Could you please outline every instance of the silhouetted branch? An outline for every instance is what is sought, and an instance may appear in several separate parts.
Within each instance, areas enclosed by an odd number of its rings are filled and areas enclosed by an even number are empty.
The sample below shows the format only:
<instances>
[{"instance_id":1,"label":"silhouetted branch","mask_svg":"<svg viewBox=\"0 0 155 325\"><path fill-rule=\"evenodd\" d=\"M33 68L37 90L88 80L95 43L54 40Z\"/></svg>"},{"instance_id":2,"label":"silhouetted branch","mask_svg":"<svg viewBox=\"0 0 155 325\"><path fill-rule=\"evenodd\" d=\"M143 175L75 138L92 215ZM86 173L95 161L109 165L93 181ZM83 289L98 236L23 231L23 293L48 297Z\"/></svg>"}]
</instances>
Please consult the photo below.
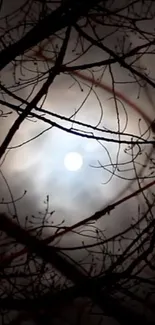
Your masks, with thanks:
<instances>
[{"instance_id":1,"label":"silhouetted branch","mask_svg":"<svg viewBox=\"0 0 155 325\"><path fill-rule=\"evenodd\" d=\"M87 15L88 10L102 0L87 0L83 3L81 1L79 6L79 1L75 0L70 0L65 3L59 7L48 16L42 20L30 31L21 39L15 43L9 46L4 50L0 54L0 69L1 71L4 67L18 56L23 54L26 51L33 47L38 43L47 38L51 35L61 30L69 25L74 24L77 20L83 16Z\"/></svg>"}]
</instances>

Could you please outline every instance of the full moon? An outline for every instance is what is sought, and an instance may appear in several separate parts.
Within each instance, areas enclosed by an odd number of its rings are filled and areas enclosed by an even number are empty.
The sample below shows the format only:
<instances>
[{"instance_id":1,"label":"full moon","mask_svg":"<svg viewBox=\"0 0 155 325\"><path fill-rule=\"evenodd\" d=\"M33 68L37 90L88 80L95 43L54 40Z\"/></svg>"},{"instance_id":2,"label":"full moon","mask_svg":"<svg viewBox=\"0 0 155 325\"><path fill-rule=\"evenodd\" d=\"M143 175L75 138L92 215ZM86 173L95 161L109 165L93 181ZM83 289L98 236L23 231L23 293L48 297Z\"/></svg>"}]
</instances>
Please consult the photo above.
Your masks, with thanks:
<instances>
[{"instance_id":1,"label":"full moon","mask_svg":"<svg viewBox=\"0 0 155 325\"><path fill-rule=\"evenodd\" d=\"M83 162L82 156L79 153L75 152L71 152L66 155L64 160L64 164L67 170L68 169L70 171L75 171L79 170L82 166Z\"/></svg>"}]
</instances>

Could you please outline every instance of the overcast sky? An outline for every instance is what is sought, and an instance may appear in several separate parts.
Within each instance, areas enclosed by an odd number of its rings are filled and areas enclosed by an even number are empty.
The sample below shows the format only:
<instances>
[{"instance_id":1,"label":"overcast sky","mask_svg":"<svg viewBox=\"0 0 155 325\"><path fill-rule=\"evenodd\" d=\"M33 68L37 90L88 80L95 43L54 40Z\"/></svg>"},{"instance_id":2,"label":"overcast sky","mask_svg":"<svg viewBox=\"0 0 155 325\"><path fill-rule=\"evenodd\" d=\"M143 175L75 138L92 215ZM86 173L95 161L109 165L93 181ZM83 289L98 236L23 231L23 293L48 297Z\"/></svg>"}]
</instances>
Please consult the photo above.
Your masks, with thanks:
<instances>
[{"instance_id":1,"label":"overcast sky","mask_svg":"<svg viewBox=\"0 0 155 325\"><path fill-rule=\"evenodd\" d=\"M105 70L97 68L87 71L80 72L81 76L65 74L59 74L54 81L43 104L43 108L51 112L68 118L73 117L74 121L80 121L110 132L108 133L97 132L90 128L81 127L82 134L92 135L92 131L97 136L104 136L108 141L98 141L84 137L76 136L54 127L49 129L50 125L33 118L24 121L14 137L6 153L0 162L0 211L8 211L8 206L13 215L15 213L14 206L2 204L11 200L10 189L16 203L16 207L20 223L24 224L26 215L33 215L37 216L46 209L46 197L49 196L49 210L55 211L51 218L57 224L64 220L65 225L71 225L77 222L138 189L139 185L135 177L131 156L132 152L131 147L126 144L118 144L107 139L119 140L118 134L109 134L118 131L139 136L143 134L144 139L152 139L153 134L148 131L148 121L153 121L155 114L155 106L151 104L144 89L139 92L138 84L132 83L133 79L129 72L118 65L118 63L111 66L114 79L117 98L117 112L112 92L105 90L105 86L112 87L112 80L108 66ZM15 75L11 64L0 72L0 81L8 88L22 98L32 100L41 86L41 82L33 88L33 84L27 85L27 80L37 76L37 69L44 72L48 67L48 62L37 65L27 61L22 63L22 69L17 63ZM94 224L102 231L101 238L105 235L111 235L127 228L146 207L144 197L140 195L119 206ZM72 29L64 63L72 65L83 64L109 58L102 50L92 47L86 41L83 45L85 52L78 60L77 56L82 52L82 46L78 45L75 51L77 33ZM62 246L72 247L80 244L84 239L86 244L95 241L93 224L83 228L81 234L70 233L57 242ZM150 169L142 167L147 163L147 156L154 153L151 145L141 145L141 155L137 155L135 162L136 171L141 177L146 176L143 186L150 181ZM0 117L0 144L2 143L10 128L18 115L13 112L5 117ZM15 1L5 0L2 7L0 25L0 37L6 22L2 17L16 9L25 1ZM66 155L72 152L80 154L83 164L80 169L73 171L67 169L64 162ZM139 60L139 69L143 69L154 78L155 72L154 57L145 55ZM105 38L104 44L112 49L124 38L121 30L120 30ZM61 126L75 131L79 128L79 124L66 122L62 119L46 115L44 115ZM141 45L143 41L133 34L125 38L125 49L129 48L132 42L132 47ZM46 45L44 54L51 55L51 49L62 44L58 36ZM86 250L78 250L70 252L71 256L81 262L88 252ZM24 10L22 16L14 14L9 22L11 28L24 19ZM96 30L102 37L111 34L111 29L105 26ZM36 21L36 5L34 0L32 10L28 20ZM17 101L1 93L0 100L7 100L12 104L19 104ZM97 261L98 269L103 266L102 254L98 253L95 257ZM154 20L145 24L145 29L152 31L154 27ZM92 256L87 255L85 268L89 268ZM153 90L148 86L149 93L153 103L155 98ZM131 136L122 135L121 140L131 140ZM12 30L13 39L20 38L20 31L17 36ZM133 154L138 153L138 146L133 146ZM36 48L27 53L27 57L39 49ZM111 263L110 256L105 260ZM45 231L51 234L51 228ZM90 29L86 29L87 33L91 33ZM136 232L132 232L132 236L136 236ZM103 248L97 246L96 251ZM11 109L5 108L6 113ZM134 108L135 103L139 111ZM0 110L5 109L1 105ZM124 245L129 244L126 240ZM148 190L147 195L151 194ZM139 8L137 4L137 13Z\"/></svg>"},{"instance_id":2,"label":"overcast sky","mask_svg":"<svg viewBox=\"0 0 155 325\"><path fill-rule=\"evenodd\" d=\"M128 145L119 145L115 143L107 142L98 143L97 141L71 135L57 129L53 128L34 140L18 148L10 149L2 165L2 170L9 184L15 199L21 196L26 189L27 193L22 200L17 203L17 207L21 220L28 214L37 213L45 208L44 200L49 194L51 209L56 211L54 218L58 221L65 218L67 224L72 224L100 209L137 188L137 183L132 181L135 174L131 169L130 156L124 152ZM80 80L83 92L70 75L62 75L57 76L49 91L44 107L51 111L68 117L75 113L87 95L91 86L89 82ZM92 91L80 110L76 115L76 119L86 123L103 127L114 131L118 130L117 116L112 95L99 87L94 86ZM115 231L130 224L131 217L137 210L136 198L122 206L114 210L110 216L106 216L103 221L98 224L104 228L108 226L111 232ZM141 133L147 130L147 125L143 118L124 102L126 114L124 110L122 104L118 102L120 125L120 130L123 130L127 120L126 132L139 135L139 126L138 121L141 117ZM138 87L134 84L122 84L116 84L116 90L120 91L128 98L137 104L144 113L152 120L154 116L154 109L149 103L145 93L141 90L140 98L138 100ZM33 137L50 126L38 121L34 122L27 120L22 125L13 139L11 146L14 147ZM64 165L65 155L70 152L77 152L82 155L83 165L78 171L68 171ZM104 53L93 47L80 59L78 63L97 61L104 58ZM0 131L1 141L3 140L14 120L17 115L13 114L0 120ZM112 68L116 82L131 80L128 73L117 65ZM0 77L7 87L14 84L12 68L7 66ZM66 62L75 57L72 51L75 41L75 32L72 32L69 48L65 58ZM116 164L117 158L120 163L129 162L124 166L120 166L120 171L116 171L117 176L111 177L112 168L109 164ZM0 178L1 196L9 200L9 193L3 178ZM23 74L19 76L24 80L33 75L27 69L32 68L26 62L23 66ZM113 47L117 37L122 38L120 32L106 39L106 44ZM111 85L111 78L107 68L101 82ZM18 91L19 96L26 98L29 94L31 87ZM14 8L10 8L18 2L12 2L10 7L5 0L3 14ZM142 64L152 69L151 60L144 57ZM145 154L136 160L143 163ZM132 41L136 46L139 41L134 37ZM94 75L96 79L102 74L98 71ZM97 167L101 165L107 166L107 170ZM60 125L71 126L66 124L59 120ZM108 29L105 28L104 33L108 34ZM145 151L150 152L150 145ZM137 165L137 173L141 166ZM17 67L17 76L20 73ZM144 135L147 139L148 132ZM118 139L117 135L112 138ZM36 87L35 92L40 88ZM127 39L127 44L131 41ZM5 209L2 204L1 209ZM92 74L87 72L88 76Z\"/></svg>"}]
</instances>

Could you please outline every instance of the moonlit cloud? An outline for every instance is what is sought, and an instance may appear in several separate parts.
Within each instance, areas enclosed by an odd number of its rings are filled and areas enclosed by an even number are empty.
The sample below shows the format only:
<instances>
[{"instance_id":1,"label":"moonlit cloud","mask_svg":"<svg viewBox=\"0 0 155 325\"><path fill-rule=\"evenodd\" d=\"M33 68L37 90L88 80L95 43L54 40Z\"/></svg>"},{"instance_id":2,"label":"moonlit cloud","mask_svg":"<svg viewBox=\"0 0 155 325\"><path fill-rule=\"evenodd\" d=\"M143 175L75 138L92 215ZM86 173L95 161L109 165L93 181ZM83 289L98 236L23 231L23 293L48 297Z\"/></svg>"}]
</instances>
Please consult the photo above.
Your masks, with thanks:
<instances>
[{"instance_id":1,"label":"moonlit cloud","mask_svg":"<svg viewBox=\"0 0 155 325\"><path fill-rule=\"evenodd\" d=\"M111 202L128 193L135 188L137 188L137 184L133 182L134 172L131 168L129 153L125 151L128 146L124 144L119 148L119 144L108 141L98 141L77 136L66 133L60 129L52 128L39 137L20 147L23 142L31 139L50 126L35 120L32 121L26 120L19 129L11 144L12 147L20 146L19 147L10 149L2 166L2 169L13 191L15 197L19 197L27 189L27 193L22 201L17 203L20 215L24 218L25 214L44 209L43 200L49 193L51 208L56 210L56 215L61 219L65 217L66 223L72 224L102 208ZM71 76L61 74L55 80L49 91L47 98L44 104L44 108L52 112L68 117L73 116L73 119L95 126L99 124L99 127L113 131L118 131L118 126L117 113L112 95L99 87L94 86L90 95L84 103L83 102L90 89L90 83L80 81L82 89L75 83ZM147 115L152 119L154 115L153 109L146 98L145 93L141 89L141 96L137 100L137 94L138 88L133 84L118 84L116 88L138 104L145 113L147 108ZM124 129L126 122L126 113L128 117L126 132L139 135L138 119L142 117L130 107L125 104L125 111L122 105L118 102L120 125L120 130ZM64 165L64 160L70 152L77 152L82 158L82 167L76 172L69 172ZM96 61L104 59L102 51L94 49L79 59L80 63L94 60L94 54ZM4 121L0 131L1 139L5 136L15 117L14 113ZM128 73L116 65L113 69L115 77L119 80L128 80ZM54 117L51 119L65 127L77 130L78 126L74 123L65 122ZM3 79L7 83L11 83L11 79L8 67L3 73ZM1 195L8 197L6 185L1 177ZM28 96L30 88L18 91L18 95L24 98ZM103 83L111 84L109 73L105 71ZM141 132L146 131L147 127L145 121L141 121ZM108 137L112 137L117 141L118 135L102 134ZM114 230L116 223L114 218L110 225ZM120 223L120 227L130 220L124 220L125 216ZM123 163L119 170L116 169L117 162ZM71 50L68 54L68 59L73 58ZM99 72L94 72L96 80L99 76ZM87 133L92 134L95 130L89 129ZM132 209L129 203L128 215ZM91 72L82 72L89 76ZM137 173L141 169L137 164ZM113 217L119 212L112 212ZM138 158L143 162L144 156ZM82 132L87 132L83 126ZM111 176L114 171L117 176ZM74 42L74 34L71 41ZM94 133L99 136L100 132ZM78 109L82 103L81 110ZM148 153L150 149L148 145L148 149Z\"/></svg>"},{"instance_id":2,"label":"moonlit cloud","mask_svg":"<svg viewBox=\"0 0 155 325\"><path fill-rule=\"evenodd\" d=\"M106 268L118 272L125 269L130 262L141 253L141 247L149 244L145 239L145 235L139 236L140 231L152 222L153 213L147 201L154 199L152 187L129 200L120 200L129 195L152 180L154 176L154 159L151 168L148 162L155 152L152 144L146 144L147 140L154 139L153 128L149 127L155 116L154 96L154 90L148 86L149 97L141 80L121 65L113 62L110 66L96 66L90 69L67 71L60 70L49 88L48 92L31 112L53 122L52 126L30 114L18 129L0 162L0 211L6 211L9 216L17 213L20 225L41 228L34 233L41 238L47 237L54 233L58 235L51 243L59 248L58 254L73 260L78 267L87 271L89 276L106 274ZM26 101L31 102L42 86L49 74L49 68L55 59L55 53L61 49L64 30L57 34L53 34L50 41L46 39L39 45L22 55L22 63L18 64L18 56L14 67L11 62L0 73L0 82L8 89ZM126 26L124 34L121 28L110 27L111 23L91 25L84 25L81 17L79 24L83 24L83 29L94 37L104 38L103 44L120 55L144 42L133 31L129 32ZM80 37L72 25L69 43L62 67L86 64L112 58L109 54ZM28 272L42 272L36 282L38 293L44 294L47 284L47 290L54 285L61 290L61 283L63 289L65 272L61 274L53 262L50 268L41 268L25 253L14 260L20 263L12 271L25 271L28 263ZM125 58L125 62L130 64L131 60L135 60L132 65L153 79L155 74L154 54L141 56L139 51L140 60L137 55ZM2 104L0 110L0 146L19 114ZM30 284L29 294L35 294L35 282L32 277L26 277L24 272L24 279L20 278L14 287L17 291L17 297L23 294L28 298L28 294L17 288L21 284L26 289L26 283ZM19 7L24 0L4 0L3 5L2 16ZM1 99L18 106L24 110L27 104L23 103L1 91ZM92 218L83 225L75 228L67 228L97 213L106 207L108 208L101 218ZM20 244L4 246L2 242L0 253L10 253L19 251ZM30 1L32 5L32 17L28 15L28 22L32 20L32 26L38 11L38 1ZM135 290L138 280L132 287L132 278L131 283L124 288L135 294ZM17 23L21 24L19 15L13 15L10 24ZM146 206L149 211L147 216L136 226L132 226L146 212ZM139 285L136 294L141 297L145 288ZM13 31L13 40L21 37L19 32ZM71 319L72 306L67 310L65 305L65 311ZM120 237L116 239L104 240L118 233ZM149 31L151 27L149 21L145 20L145 27ZM112 2L111 6L122 6L120 1ZM146 267L141 273L145 276L150 275ZM120 233L129 227L129 232L125 236ZM127 248L126 253L126 259L122 262L123 251ZM12 284L9 280L9 289L13 295ZM1 108L7 116L1 117ZM50 60L43 59L42 55L47 55ZM42 227L45 220L49 219L46 226ZM111 294L117 297L117 292L112 291ZM44 5L40 1L39 5L43 10ZM53 5L53 1L48 1L48 6ZM65 277L65 288L69 284ZM140 145L136 142L143 140L144 143ZM113 205L119 199L121 204ZM56 271L56 278L50 275ZM90 249L84 245L94 245ZM151 229L147 228L151 238ZM127 299L128 308L131 302ZM34 60L26 60L32 56ZM118 257L118 265L114 264ZM142 23L138 20L137 27ZM38 78L43 72L42 79ZM25 25L21 34L25 32ZM26 15L23 8L22 14ZM98 316L94 314L94 320ZM136 3L137 9L140 4ZM30 23L28 28L32 27Z\"/></svg>"}]
</instances>

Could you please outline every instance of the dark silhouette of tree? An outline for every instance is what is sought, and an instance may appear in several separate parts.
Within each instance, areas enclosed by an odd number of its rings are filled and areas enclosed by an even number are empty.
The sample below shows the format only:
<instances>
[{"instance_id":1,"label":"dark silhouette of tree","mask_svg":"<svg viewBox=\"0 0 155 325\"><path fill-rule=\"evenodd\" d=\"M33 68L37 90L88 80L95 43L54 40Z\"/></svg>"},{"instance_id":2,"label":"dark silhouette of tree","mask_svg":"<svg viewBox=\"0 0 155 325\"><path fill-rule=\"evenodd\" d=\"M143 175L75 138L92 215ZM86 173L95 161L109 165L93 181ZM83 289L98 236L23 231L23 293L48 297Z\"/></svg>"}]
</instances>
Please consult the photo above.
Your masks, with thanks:
<instances>
[{"instance_id":1,"label":"dark silhouette of tree","mask_svg":"<svg viewBox=\"0 0 155 325\"><path fill-rule=\"evenodd\" d=\"M0 295L1 323L20 324L24 321L32 321L36 324L59 324L88 322L89 317L92 322L98 324L112 319L123 325L138 322L142 324L154 324L155 261L154 250L155 245L154 192L154 136L155 128L153 118L125 93L120 90L120 85L134 85L137 90L139 99L142 92L153 111L154 105L152 91L155 87L154 70L150 71L149 63L154 61L155 45L154 21L155 17L155 5L153 0L127 0L121 3L116 0L68 0L64 1L26 0L10 13L3 15L4 1L0 2L1 15L0 22L1 27L0 44L1 96L0 123L13 116L13 124L9 124L1 143L0 150L1 176L10 196L10 201L2 196L0 204L7 209L7 213L0 213L1 246L0 263ZM109 184L114 176L125 181L130 181L130 186L137 184L130 195L124 191L107 205L72 225L66 226L64 220L60 223L51 221L56 211L50 210L49 196L47 196L45 212L29 216L25 210L25 225L21 224L20 215L17 210L17 203L25 198L26 190L20 197L15 198L3 169L7 155L11 149L21 147L41 136L52 128L60 130L72 136L95 140L109 157L109 165L101 161L94 168L109 172L110 176L105 186ZM45 105L55 80L62 76L69 76L74 85L78 86L83 96L82 102L71 116L52 111ZM99 223L105 216L111 216L113 211L122 208L124 219L126 214L126 202L132 205L133 199L137 199L137 215L133 215L131 224L109 236ZM25 121L48 124L48 128L28 140L15 145L12 142ZM100 108L100 118L97 124L78 119L78 115L93 92ZM108 95L113 106L117 130L102 126L104 111L102 102L96 88ZM139 134L128 131L129 120L127 107L131 108L134 115L139 117L137 123ZM66 246L59 241L69 234L79 237L78 243ZM106 143L114 143L116 147L116 158L114 163L111 152L106 147ZM122 109L125 119L123 128L120 109ZM126 160L120 159L120 152L126 153ZM94 48L101 59L95 59ZM29 95L21 96L20 91L24 91ZM123 80L117 75L121 72ZM147 67L146 58L150 60ZM9 209L13 206L13 213ZM145 127L141 126L143 121Z\"/></svg>"}]
</instances>

